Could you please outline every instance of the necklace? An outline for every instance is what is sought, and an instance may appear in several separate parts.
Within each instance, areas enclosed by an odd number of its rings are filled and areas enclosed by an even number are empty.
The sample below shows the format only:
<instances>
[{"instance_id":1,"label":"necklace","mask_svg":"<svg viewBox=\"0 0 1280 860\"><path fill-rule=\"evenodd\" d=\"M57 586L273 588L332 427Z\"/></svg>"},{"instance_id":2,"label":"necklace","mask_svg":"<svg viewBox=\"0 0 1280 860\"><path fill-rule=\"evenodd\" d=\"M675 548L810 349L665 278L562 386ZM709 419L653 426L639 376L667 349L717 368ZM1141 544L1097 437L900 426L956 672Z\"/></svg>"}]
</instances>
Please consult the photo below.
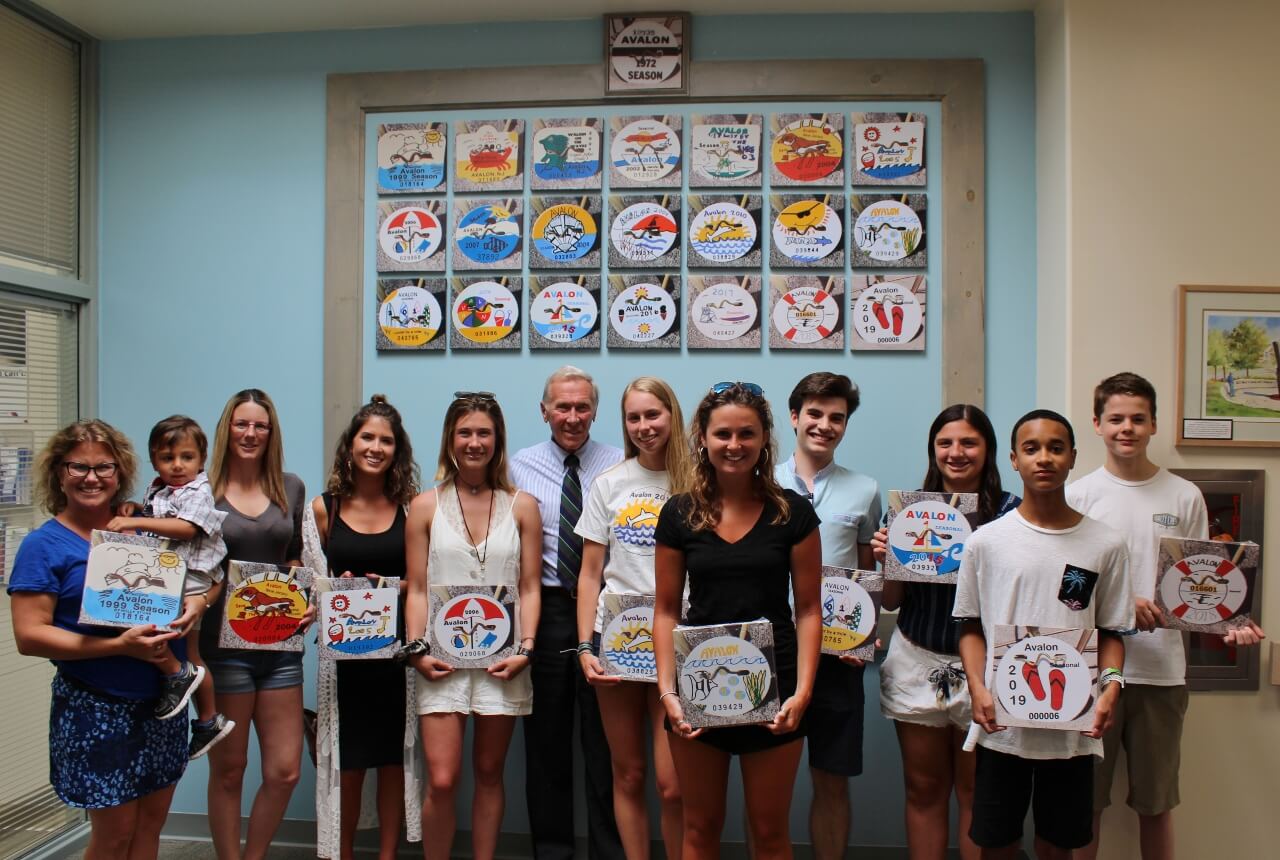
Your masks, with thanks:
<instances>
[{"instance_id":1,"label":"necklace","mask_svg":"<svg viewBox=\"0 0 1280 860\"><path fill-rule=\"evenodd\" d=\"M491 528L494 497L495 493L491 493L487 521L486 536L484 553L482 554L479 547L472 534L466 519L465 510L462 505L461 498L457 488L457 482L455 479L455 495L458 501L461 516L471 548L479 564L481 575L485 573L485 562L487 555L487 541ZM471 490L473 494L477 493L479 488L477 487Z\"/></svg>"},{"instance_id":2,"label":"necklace","mask_svg":"<svg viewBox=\"0 0 1280 860\"><path fill-rule=\"evenodd\" d=\"M487 482L483 481L479 484L473 485L460 477L460 475L455 475L455 491L459 482L467 486L472 495L476 495L486 486Z\"/></svg>"}]
</instances>

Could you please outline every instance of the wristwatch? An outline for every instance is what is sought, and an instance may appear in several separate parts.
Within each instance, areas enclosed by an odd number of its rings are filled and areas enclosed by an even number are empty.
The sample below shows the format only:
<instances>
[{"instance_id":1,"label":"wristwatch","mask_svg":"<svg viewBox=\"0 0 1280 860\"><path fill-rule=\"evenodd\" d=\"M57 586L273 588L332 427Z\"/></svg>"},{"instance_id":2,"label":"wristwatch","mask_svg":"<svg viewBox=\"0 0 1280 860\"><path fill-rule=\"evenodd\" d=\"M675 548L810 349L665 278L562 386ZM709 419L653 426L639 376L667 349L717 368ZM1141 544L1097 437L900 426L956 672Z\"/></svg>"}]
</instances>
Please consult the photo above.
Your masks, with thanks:
<instances>
[{"instance_id":1,"label":"wristwatch","mask_svg":"<svg viewBox=\"0 0 1280 860\"><path fill-rule=\"evenodd\" d=\"M420 638L407 642L395 655L395 661L404 662L418 655L430 653L430 645L426 638Z\"/></svg>"}]
</instances>

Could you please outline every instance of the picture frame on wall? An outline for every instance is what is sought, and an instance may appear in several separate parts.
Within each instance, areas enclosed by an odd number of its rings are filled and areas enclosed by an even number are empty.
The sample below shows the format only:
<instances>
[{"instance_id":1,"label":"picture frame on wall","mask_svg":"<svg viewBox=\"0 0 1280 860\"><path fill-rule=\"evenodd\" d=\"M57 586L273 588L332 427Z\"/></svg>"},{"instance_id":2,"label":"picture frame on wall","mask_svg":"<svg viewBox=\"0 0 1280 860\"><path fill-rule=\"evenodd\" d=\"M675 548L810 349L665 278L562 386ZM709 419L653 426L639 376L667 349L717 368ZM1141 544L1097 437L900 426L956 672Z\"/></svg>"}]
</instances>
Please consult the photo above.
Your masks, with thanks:
<instances>
[{"instance_id":1,"label":"picture frame on wall","mask_svg":"<svg viewBox=\"0 0 1280 860\"><path fill-rule=\"evenodd\" d=\"M1280 447L1280 299L1280 287L1258 286L1180 285L1178 289L1177 363L1177 445L1221 447Z\"/></svg>"},{"instance_id":2,"label":"picture frame on wall","mask_svg":"<svg viewBox=\"0 0 1280 860\"><path fill-rule=\"evenodd\" d=\"M604 22L605 96L623 96L652 94L679 95L688 93L690 15L687 11L637 14L605 14Z\"/></svg>"}]
</instances>

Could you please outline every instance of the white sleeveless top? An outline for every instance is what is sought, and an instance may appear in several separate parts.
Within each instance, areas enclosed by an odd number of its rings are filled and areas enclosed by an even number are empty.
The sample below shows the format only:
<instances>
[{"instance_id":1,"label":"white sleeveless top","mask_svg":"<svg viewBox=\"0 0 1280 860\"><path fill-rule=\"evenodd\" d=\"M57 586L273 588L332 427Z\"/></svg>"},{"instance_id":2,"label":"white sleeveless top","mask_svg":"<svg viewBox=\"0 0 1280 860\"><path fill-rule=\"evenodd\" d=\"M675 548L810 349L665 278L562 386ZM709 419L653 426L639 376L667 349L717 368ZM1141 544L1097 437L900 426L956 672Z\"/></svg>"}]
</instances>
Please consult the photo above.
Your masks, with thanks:
<instances>
[{"instance_id":1,"label":"white sleeveless top","mask_svg":"<svg viewBox=\"0 0 1280 860\"><path fill-rule=\"evenodd\" d=\"M519 494L495 489L493 496L493 509L488 536L477 546L473 547L468 539L466 526L453 483L449 482L435 488L437 510L430 527L428 566L428 583L433 586L438 585L462 586L475 584L517 586L520 572L520 538L514 514L515 497ZM480 563L481 557L485 560L483 572Z\"/></svg>"}]
</instances>

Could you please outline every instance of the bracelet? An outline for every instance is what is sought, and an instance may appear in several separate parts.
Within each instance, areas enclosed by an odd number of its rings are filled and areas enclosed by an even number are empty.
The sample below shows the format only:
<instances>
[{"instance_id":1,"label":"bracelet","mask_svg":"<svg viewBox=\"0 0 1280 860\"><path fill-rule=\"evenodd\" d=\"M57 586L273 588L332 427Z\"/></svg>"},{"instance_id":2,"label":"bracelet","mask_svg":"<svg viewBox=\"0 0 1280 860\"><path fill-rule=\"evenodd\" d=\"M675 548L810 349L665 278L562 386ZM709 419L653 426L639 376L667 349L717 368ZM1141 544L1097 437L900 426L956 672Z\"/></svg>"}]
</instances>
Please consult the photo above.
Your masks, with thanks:
<instances>
[{"instance_id":1,"label":"bracelet","mask_svg":"<svg viewBox=\"0 0 1280 860\"><path fill-rule=\"evenodd\" d=\"M659 703L667 696L679 696L678 691L674 690L670 690L660 694L659 699Z\"/></svg>"},{"instance_id":2,"label":"bracelet","mask_svg":"<svg viewBox=\"0 0 1280 860\"><path fill-rule=\"evenodd\" d=\"M1122 690L1125 685L1125 679L1122 670L1115 668L1107 668L1101 674L1099 681L1099 688L1105 687L1108 683L1117 682Z\"/></svg>"},{"instance_id":3,"label":"bracelet","mask_svg":"<svg viewBox=\"0 0 1280 860\"><path fill-rule=\"evenodd\" d=\"M394 659L399 662L404 662L413 657L423 654L430 654L430 644L426 638L422 637L408 642L394 655Z\"/></svg>"},{"instance_id":4,"label":"bracelet","mask_svg":"<svg viewBox=\"0 0 1280 860\"><path fill-rule=\"evenodd\" d=\"M592 642L588 641L582 641L576 646L575 651L578 656L580 656L584 653L589 653L593 655L595 654L595 648Z\"/></svg>"},{"instance_id":5,"label":"bracelet","mask_svg":"<svg viewBox=\"0 0 1280 860\"><path fill-rule=\"evenodd\" d=\"M206 612L211 605L208 596L208 591L200 594L205 603L205 606Z\"/></svg>"},{"instance_id":6,"label":"bracelet","mask_svg":"<svg viewBox=\"0 0 1280 860\"><path fill-rule=\"evenodd\" d=\"M515 655L518 656L522 656L528 658L532 663L533 659L533 650L522 645L517 648Z\"/></svg>"}]
</instances>

